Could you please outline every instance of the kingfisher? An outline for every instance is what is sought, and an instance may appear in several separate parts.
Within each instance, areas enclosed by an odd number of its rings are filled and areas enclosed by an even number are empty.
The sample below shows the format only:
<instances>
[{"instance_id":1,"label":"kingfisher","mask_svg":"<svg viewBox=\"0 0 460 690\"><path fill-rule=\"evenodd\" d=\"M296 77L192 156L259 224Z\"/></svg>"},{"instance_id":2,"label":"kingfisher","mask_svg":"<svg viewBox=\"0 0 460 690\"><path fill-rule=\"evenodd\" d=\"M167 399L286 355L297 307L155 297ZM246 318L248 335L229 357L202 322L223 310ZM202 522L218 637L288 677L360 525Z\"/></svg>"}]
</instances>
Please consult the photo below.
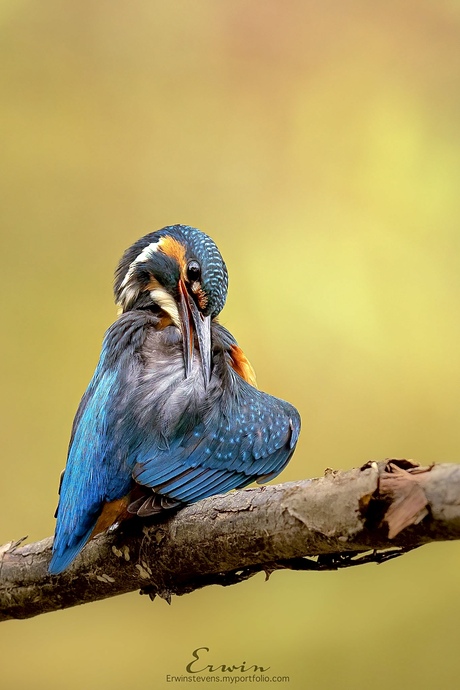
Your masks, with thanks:
<instances>
[{"instance_id":1,"label":"kingfisher","mask_svg":"<svg viewBox=\"0 0 460 690\"><path fill-rule=\"evenodd\" d=\"M97 368L81 401L73 423L66 466L62 476L53 549L49 572L54 575L66 569L92 537L130 516L146 517L181 507L213 495L244 487L255 481L263 483L279 475L292 456L300 433L300 415L292 405L257 389L253 368L230 332L216 320L227 298L228 276L225 263L214 241L198 229L184 225L172 225L144 236L124 252L115 273L114 292L120 315L106 332Z\"/></svg>"}]
</instances>

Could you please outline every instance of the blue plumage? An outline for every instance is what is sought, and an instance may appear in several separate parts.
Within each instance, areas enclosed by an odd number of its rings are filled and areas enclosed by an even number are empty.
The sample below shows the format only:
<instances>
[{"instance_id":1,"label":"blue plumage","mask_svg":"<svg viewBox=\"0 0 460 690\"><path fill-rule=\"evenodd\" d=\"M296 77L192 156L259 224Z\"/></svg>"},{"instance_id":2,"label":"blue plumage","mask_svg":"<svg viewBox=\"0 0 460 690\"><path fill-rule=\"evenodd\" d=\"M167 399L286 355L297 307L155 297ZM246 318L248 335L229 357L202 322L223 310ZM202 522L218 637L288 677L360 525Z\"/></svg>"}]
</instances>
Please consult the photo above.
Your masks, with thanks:
<instances>
[{"instance_id":1,"label":"blue plumage","mask_svg":"<svg viewBox=\"0 0 460 690\"><path fill-rule=\"evenodd\" d=\"M103 502L112 500L127 493L131 484L129 473L120 458L120 449L117 445L116 422L116 411L112 403L119 398L121 389L121 380L115 369L106 369L106 349L104 344L99 365L80 405L74 425L66 466L60 490L60 500L57 512L57 521L50 572L59 572L66 568L88 540L96 522Z\"/></svg>"},{"instance_id":2,"label":"blue plumage","mask_svg":"<svg viewBox=\"0 0 460 690\"><path fill-rule=\"evenodd\" d=\"M227 273L217 248L209 237L189 226L171 226L141 239L124 254L116 274L115 293L123 313L107 332L98 365L75 417L57 513L57 522L50 573L59 573L69 565L92 535L104 506L133 492L131 511L146 515L159 510L155 496L160 495L162 508L198 501L211 495L242 487L256 480L265 481L277 475L284 467L293 453L300 430L300 417L293 406L258 390L250 382L250 366L231 335L214 320L226 300ZM134 492L143 490L140 499Z\"/></svg>"},{"instance_id":3,"label":"blue plumage","mask_svg":"<svg viewBox=\"0 0 460 690\"><path fill-rule=\"evenodd\" d=\"M222 492L244 485L268 474L278 474L290 458L297 440L300 428L298 413L292 406L255 389L231 371L231 407L225 414L220 403L206 414L201 423L182 436L174 440L166 450L158 448L143 455L141 451L137 456L133 472L134 479L140 483L174 498L187 502L199 500L215 493L217 488ZM179 470L191 470L185 477L176 477ZM173 458L176 469L168 472L168 468Z\"/></svg>"}]
</instances>

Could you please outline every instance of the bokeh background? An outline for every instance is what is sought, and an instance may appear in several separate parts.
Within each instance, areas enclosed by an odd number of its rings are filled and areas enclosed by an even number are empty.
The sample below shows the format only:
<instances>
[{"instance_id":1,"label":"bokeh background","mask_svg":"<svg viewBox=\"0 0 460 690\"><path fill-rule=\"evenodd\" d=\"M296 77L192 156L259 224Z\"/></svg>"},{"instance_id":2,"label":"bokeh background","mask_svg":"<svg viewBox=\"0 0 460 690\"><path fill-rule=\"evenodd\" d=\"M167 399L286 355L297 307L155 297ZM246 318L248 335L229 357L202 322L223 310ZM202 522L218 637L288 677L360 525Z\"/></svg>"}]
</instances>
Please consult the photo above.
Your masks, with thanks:
<instances>
[{"instance_id":1,"label":"bokeh background","mask_svg":"<svg viewBox=\"0 0 460 690\"><path fill-rule=\"evenodd\" d=\"M0 5L1 277L1 438L0 543L22 536L37 540L53 533L58 476L64 465L72 418L96 363L103 334L116 315L111 296L112 271L123 250L142 234L175 222L197 225L216 240L230 268L230 295L221 321L234 333L256 369L260 387L295 403L303 416L303 435L283 481L321 474L326 467L347 468L385 457L412 457L424 463L460 460L460 269L460 3L456 0L192 0L40 0L2 0ZM460 669L460 544L431 545L385 565L319 574L278 572L265 584L262 575L231 589L209 588L166 604L133 594L24 621L2 623L0 631L1 686L4 690L166 688L165 674L182 674L196 646L211 646L212 663L258 663L291 678L287 690L345 688L457 688Z\"/></svg>"}]
</instances>

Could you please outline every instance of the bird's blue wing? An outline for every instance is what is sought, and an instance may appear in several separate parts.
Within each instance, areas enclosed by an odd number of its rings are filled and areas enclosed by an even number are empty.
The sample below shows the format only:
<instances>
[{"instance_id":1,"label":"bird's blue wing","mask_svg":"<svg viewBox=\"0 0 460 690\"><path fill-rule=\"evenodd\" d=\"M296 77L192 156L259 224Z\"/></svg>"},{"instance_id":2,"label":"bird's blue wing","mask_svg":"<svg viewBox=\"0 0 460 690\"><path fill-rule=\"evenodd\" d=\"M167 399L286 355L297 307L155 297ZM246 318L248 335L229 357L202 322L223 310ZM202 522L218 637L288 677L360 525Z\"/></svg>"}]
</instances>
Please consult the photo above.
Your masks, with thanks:
<instances>
[{"instance_id":1,"label":"bird's blue wing","mask_svg":"<svg viewBox=\"0 0 460 690\"><path fill-rule=\"evenodd\" d=\"M261 392L232 372L233 395L227 400L227 407L219 405L209 411L202 421L191 430L174 440L165 448L145 445L137 451L133 475L136 481L167 497L188 503L200 500L211 495L242 487L254 481L267 481L281 472L294 451L300 429L300 417L295 408L288 403Z\"/></svg>"},{"instance_id":2,"label":"bird's blue wing","mask_svg":"<svg viewBox=\"0 0 460 690\"><path fill-rule=\"evenodd\" d=\"M119 404L122 384L120 375L115 368L107 367L104 350L92 380L82 400L74 423L66 467L61 484L52 559L49 567L50 573L58 573L66 568L87 542L96 523L104 502L113 500L128 492L131 481L129 470L119 471L122 460L122 448L117 444L113 420L116 414L115 401Z\"/></svg>"}]
</instances>

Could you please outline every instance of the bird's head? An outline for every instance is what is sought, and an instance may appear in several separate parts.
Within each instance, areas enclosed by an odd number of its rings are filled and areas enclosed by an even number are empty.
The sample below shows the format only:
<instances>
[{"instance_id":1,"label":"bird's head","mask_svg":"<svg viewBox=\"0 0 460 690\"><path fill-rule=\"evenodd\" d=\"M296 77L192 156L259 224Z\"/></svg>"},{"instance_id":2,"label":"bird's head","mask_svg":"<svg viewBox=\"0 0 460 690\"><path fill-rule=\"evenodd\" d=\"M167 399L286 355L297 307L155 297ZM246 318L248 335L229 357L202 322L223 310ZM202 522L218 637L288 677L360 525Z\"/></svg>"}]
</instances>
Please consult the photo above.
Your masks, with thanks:
<instances>
[{"instance_id":1,"label":"bird's head","mask_svg":"<svg viewBox=\"0 0 460 690\"><path fill-rule=\"evenodd\" d=\"M174 225L146 235L126 250L117 267L114 286L115 298L121 313L136 309L153 309L163 314L163 323L175 325L181 331L184 342L184 353L186 376L191 373L195 333L198 341L205 383L209 382L211 371L211 351L210 330L211 320L219 314L225 303L228 284L228 276L225 264L217 247L210 237L193 227L181 225Z\"/></svg>"}]
</instances>

